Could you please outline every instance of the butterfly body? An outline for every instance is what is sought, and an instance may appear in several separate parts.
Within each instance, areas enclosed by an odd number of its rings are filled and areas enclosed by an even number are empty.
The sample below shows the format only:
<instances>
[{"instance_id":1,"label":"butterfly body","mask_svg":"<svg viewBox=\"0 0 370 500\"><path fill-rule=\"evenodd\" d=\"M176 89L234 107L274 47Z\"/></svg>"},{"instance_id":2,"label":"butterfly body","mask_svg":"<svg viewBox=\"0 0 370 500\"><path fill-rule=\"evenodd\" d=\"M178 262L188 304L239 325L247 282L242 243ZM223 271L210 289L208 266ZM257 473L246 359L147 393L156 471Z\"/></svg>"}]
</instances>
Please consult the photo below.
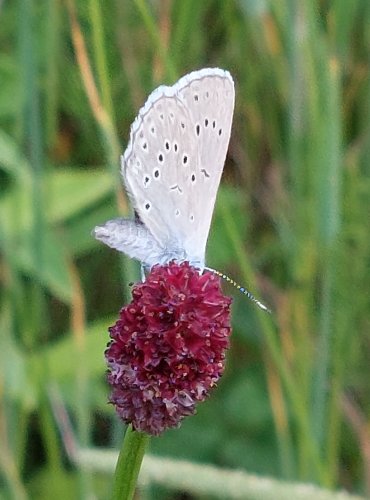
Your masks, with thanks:
<instances>
[{"instance_id":1,"label":"butterfly body","mask_svg":"<svg viewBox=\"0 0 370 500\"><path fill-rule=\"evenodd\" d=\"M132 125L129 144L121 160L121 171L126 188L137 216L136 220L124 219L115 219L95 228L95 238L139 260L147 267L168 262L173 259L177 261L189 261L191 265L203 269L205 264L205 250L218 188L222 173L230 136L234 104L234 84L229 72L216 68L207 68L187 74L172 86L159 86L149 97Z\"/></svg>"}]
</instances>

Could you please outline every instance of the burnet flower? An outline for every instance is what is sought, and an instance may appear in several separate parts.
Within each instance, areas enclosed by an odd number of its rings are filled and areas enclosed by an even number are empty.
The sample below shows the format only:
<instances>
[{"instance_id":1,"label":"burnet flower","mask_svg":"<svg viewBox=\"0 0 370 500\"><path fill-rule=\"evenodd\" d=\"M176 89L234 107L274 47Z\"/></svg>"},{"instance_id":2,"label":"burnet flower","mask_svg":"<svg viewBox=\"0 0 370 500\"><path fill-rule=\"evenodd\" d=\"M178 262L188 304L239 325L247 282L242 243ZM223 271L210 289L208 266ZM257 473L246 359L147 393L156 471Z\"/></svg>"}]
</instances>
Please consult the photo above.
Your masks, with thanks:
<instances>
[{"instance_id":1,"label":"burnet flower","mask_svg":"<svg viewBox=\"0 0 370 500\"><path fill-rule=\"evenodd\" d=\"M177 427L185 416L193 414L197 404L205 399L224 371L225 352L229 345L231 299L222 294L219 277L207 271L202 274L187 262L177 263L173 261L167 264L154 266L145 282L137 284L132 291L132 301L120 311L120 318L109 330L111 339L105 354L109 370L108 379L112 389L110 400L115 406L118 414L126 423L131 423L134 429L156 435L171 427Z\"/></svg>"}]
</instances>

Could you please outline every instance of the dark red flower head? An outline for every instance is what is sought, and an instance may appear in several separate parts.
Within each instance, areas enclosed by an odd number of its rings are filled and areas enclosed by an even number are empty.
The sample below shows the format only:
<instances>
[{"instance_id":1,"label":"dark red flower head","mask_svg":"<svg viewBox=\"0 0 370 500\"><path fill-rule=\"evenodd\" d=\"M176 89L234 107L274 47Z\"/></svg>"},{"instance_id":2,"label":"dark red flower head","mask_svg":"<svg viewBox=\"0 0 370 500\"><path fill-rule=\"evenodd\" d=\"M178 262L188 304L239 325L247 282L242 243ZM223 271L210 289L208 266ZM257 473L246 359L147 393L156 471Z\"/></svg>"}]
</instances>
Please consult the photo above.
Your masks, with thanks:
<instances>
[{"instance_id":1,"label":"dark red flower head","mask_svg":"<svg viewBox=\"0 0 370 500\"><path fill-rule=\"evenodd\" d=\"M136 285L132 291L133 301L120 311L120 318L109 330L111 339L105 354L109 369L108 380L112 388L110 400L116 407L117 413L127 423L131 423L134 429L156 435L171 427L177 427L184 416L194 414L196 404L206 398L210 388L216 384L224 370L225 352L229 344L231 299L222 294L219 278L209 272L201 273L187 262L180 263L171 262L165 265L158 265L153 267L145 282Z\"/></svg>"}]
</instances>

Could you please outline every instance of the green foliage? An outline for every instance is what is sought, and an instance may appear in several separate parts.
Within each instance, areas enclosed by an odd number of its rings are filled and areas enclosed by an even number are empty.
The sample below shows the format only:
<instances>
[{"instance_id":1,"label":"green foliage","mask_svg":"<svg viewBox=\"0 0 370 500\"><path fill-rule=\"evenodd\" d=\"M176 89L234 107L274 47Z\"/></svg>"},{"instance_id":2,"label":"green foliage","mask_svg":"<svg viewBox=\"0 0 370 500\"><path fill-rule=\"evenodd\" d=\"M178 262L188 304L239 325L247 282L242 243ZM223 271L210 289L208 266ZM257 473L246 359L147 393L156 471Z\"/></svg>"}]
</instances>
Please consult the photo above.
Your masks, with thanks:
<instances>
[{"instance_id":1,"label":"green foliage","mask_svg":"<svg viewBox=\"0 0 370 500\"><path fill-rule=\"evenodd\" d=\"M234 296L233 341L224 378L211 397L183 426L151 441L152 453L239 468L284 479L310 481L332 489L342 487L370 496L369 461L366 451L370 410L369 381L369 292L370 106L370 5L368 1L270 0L190 0L166 2L95 0L44 1L21 0L1 3L0 104L0 346L2 402L0 406L0 496L12 498L73 496L106 498L111 490L110 477L93 477L85 471L68 469L52 406L51 390L58 393L72 418L78 441L82 446L120 447L121 426L107 402L103 352L108 338L107 329L128 297L128 283L138 277L136 265L98 244L89 234L95 225L130 210L119 180L119 156L126 146L130 124L149 91L161 83L172 83L182 74L204 66L218 66L230 70L236 81L236 106L231 143L207 249L208 264L227 273L270 305L273 315L265 315L225 282L225 289Z\"/></svg>"}]
</instances>

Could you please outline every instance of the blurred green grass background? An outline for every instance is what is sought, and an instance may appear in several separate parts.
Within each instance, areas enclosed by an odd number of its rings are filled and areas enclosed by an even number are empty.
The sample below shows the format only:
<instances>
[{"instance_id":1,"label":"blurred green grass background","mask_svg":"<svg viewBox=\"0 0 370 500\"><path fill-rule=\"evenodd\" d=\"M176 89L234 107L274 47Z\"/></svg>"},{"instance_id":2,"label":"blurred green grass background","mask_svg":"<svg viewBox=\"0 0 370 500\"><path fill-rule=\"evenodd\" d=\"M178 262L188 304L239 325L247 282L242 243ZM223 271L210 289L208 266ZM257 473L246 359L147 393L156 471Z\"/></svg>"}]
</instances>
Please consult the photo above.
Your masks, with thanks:
<instances>
[{"instance_id":1,"label":"blurred green grass background","mask_svg":"<svg viewBox=\"0 0 370 500\"><path fill-rule=\"evenodd\" d=\"M370 196L370 3L366 0L346 1L292 0L103 0L20 0L0 2L0 361L0 496L6 498L109 498L111 475L89 473L69 464L51 407L55 389L71 416L79 444L85 447L119 448L123 430L107 400L103 352L108 339L107 329L129 297L129 282L138 278L138 265L95 242L90 233L94 225L130 211L119 177L119 157L127 143L130 125L149 92L162 83L173 84L183 73L213 65L230 70L236 82L236 105L231 142L208 245L207 264L238 279L273 309L271 318L225 283L223 289L234 296L232 345L224 378L209 400L178 429L152 440L151 453L291 480L311 482L329 489L343 488L370 497L370 362L370 292L370 238L369 234ZM144 498L184 498L180 493L148 488Z\"/></svg>"}]
</instances>

